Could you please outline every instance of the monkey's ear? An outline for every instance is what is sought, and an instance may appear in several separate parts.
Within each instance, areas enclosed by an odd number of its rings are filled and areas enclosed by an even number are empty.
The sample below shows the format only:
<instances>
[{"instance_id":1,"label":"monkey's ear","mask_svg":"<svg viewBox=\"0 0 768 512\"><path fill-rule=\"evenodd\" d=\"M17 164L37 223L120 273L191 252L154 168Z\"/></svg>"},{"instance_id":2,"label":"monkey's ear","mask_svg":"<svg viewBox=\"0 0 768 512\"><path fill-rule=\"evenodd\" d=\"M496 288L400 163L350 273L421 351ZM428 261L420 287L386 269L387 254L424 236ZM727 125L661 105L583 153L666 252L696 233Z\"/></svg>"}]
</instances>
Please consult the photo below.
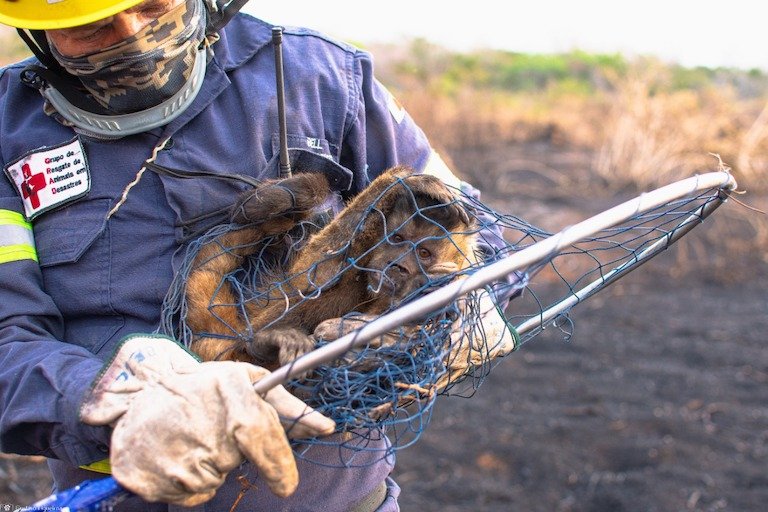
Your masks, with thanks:
<instances>
[{"instance_id":1,"label":"monkey's ear","mask_svg":"<svg viewBox=\"0 0 768 512\"><path fill-rule=\"evenodd\" d=\"M477 212L476 208L469 204L461 200L457 200L455 204L459 211L459 215L463 223L469 228L476 226Z\"/></svg>"},{"instance_id":2,"label":"monkey's ear","mask_svg":"<svg viewBox=\"0 0 768 512\"><path fill-rule=\"evenodd\" d=\"M458 193L450 189L440 179L430 175L421 174L410 176L403 180L403 184L415 198L418 206L426 208L421 212L428 217L432 217L446 228L451 228L455 225L462 224L468 228L474 227L476 217L473 213L474 209L462 199Z\"/></svg>"}]
</instances>

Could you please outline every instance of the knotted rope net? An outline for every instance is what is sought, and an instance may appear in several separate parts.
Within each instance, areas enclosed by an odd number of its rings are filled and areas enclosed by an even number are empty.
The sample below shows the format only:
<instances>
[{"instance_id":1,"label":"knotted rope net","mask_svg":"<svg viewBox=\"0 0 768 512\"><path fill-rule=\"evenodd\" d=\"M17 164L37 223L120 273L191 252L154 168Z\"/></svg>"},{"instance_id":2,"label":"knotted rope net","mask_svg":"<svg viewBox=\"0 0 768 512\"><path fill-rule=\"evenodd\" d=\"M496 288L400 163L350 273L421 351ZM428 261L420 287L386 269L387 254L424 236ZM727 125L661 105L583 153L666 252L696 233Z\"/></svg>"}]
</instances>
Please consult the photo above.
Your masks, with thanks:
<instances>
[{"instance_id":1,"label":"knotted rope net","mask_svg":"<svg viewBox=\"0 0 768 512\"><path fill-rule=\"evenodd\" d=\"M498 362L551 325L570 335L574 326L571 308L668 247L716 209L735 185L725 172L704 175L709 179L679 182L670 193L655 191L557 233L546 232L518 217L498 212L459 190L426 199L416 180L397 178L370 200L355 222L348 222L344 242L328 248L311 263L290 274L291 264L313 249L311 240L334 226L327 211L316 207L311 214L289 209L254 223L263 225L288 216L294 220L288 228L250 242L226 244L226 236L244 228L240 223L222 223L188 245L184 260L165 302L161 330L194 349L197 338L219 339L224 346L245 350L263 334L283 328L282 320L310 315L291 316L299 307L314 313L329 296L343 302L362 280L370 301L303 326L319 353L337 338L354 336L364 328L423 302L447 287L472 283L470 289L415 314L408 321L349 344L338 358L313 364L310 371L289 372L285 387L337 423L338 435L295 443L297 455L314 461L315 446L339 447L338 466L367 465L415 442L428 424L436 398L450 395L471 396ZM200 256L206 248L217 247L217 255L231 253L238 264L211 285L207 310L218 328L204 332L196 331L189 316L200 313L190 303L188 285L201 265ZM265 320L262 312L270 308L280 312ZM378 229L380 240L362 240ZM451 257L450 266L430 258ZM451 215L465 216L462 222L452 223ZM375 258L380 252L390 255L380 261ZM379 309L365 310L374 301Z\"/></svg>"}]
</instances>

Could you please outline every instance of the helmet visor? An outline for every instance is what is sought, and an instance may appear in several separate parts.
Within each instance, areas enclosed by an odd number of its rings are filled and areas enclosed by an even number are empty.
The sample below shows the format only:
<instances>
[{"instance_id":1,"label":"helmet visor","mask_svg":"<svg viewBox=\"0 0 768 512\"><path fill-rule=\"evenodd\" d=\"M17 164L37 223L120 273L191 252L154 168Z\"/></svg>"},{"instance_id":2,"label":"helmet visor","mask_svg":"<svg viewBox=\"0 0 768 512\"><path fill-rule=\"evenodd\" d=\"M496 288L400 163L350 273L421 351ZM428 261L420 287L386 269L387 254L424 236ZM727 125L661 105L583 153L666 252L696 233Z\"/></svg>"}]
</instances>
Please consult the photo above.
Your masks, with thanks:
<instances>
[{"instance_id":1,"label":"helmet visor","mask_svg":"<svg viewBox=\"0 0 768 512\"><path fill-rule=\"evenodd\" d=\"M0 23L23 29L40 30L67 28L87 24L113 15L142 2L141 0L0 0Z\"/></svg>"}]
</instances>

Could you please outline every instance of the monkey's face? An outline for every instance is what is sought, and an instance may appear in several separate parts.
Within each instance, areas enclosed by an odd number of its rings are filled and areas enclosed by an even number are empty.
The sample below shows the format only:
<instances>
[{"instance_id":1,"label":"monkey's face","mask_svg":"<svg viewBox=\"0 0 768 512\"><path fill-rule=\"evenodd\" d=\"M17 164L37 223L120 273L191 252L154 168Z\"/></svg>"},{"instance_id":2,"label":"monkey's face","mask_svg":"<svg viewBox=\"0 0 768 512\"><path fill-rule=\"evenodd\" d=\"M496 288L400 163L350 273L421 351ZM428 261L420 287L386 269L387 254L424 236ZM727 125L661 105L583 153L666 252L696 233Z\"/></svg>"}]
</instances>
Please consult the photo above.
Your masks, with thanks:
<instances>
[{"instance_id":1,"label":"monkey's face","mask_svg":"<svg viewBox=\"0 0 768 512\"><path fill-rule=\"evenodd\" d=\"M474 249L475 237L470 231L466 214L457 204L445 205L429 205L420 200L418 209L410 197L398 202L387 215L382 227L382 241L370 254L370 258L365 265L369 291L373 294L377 309L382 311L412 297L428 288L438 280L468 267Z\"/></svg>"}]
</instances>

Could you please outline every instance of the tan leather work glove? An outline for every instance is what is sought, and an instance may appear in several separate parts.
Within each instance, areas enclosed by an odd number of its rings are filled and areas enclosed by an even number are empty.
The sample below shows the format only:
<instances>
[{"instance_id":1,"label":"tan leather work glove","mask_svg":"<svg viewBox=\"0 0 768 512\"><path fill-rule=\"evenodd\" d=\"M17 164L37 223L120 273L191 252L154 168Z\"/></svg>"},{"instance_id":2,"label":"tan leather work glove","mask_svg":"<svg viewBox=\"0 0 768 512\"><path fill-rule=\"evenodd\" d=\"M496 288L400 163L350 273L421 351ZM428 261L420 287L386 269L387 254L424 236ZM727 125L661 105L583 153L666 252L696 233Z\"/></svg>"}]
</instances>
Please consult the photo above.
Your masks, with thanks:
<instances>
[{"instance_id":1,"label":"tan leather work glove","mask_svg":"<svg viewBox=\"0 0 768 512\"><path fill-rule=\"evenodd\" d=\"M294 439L331 434L335 426L333 421L310 408L280 386L272 389L263 398L253 390L253 383L270 373L265 369L241 362L201 362L170 338L151 335L133 335L123 342L84 401L80 411L82 421L91 425L112 425L110 460L113 475L120 484L148 501L193 506L211 499L229 471L237 467L246 458L255 464L272 491L282 497L290 495L298 485L298 472L286 433Z\"/></svg>"},{"instance_id":2,"label":"tan leather work glove","mask_svg":"<svg viewBox=\"0 0 768 512\"><path fill-rule=\"evenodd\" d=\"M460 313L451 330L449 354L446 361L447 371L438 381L438 389L442 389L479 367L486 367L494 359L505 356L512 352L519 344L518 335L507 321L487 289L479 289L458 300L456 305Z\"/></svg>"}]
</instances>

